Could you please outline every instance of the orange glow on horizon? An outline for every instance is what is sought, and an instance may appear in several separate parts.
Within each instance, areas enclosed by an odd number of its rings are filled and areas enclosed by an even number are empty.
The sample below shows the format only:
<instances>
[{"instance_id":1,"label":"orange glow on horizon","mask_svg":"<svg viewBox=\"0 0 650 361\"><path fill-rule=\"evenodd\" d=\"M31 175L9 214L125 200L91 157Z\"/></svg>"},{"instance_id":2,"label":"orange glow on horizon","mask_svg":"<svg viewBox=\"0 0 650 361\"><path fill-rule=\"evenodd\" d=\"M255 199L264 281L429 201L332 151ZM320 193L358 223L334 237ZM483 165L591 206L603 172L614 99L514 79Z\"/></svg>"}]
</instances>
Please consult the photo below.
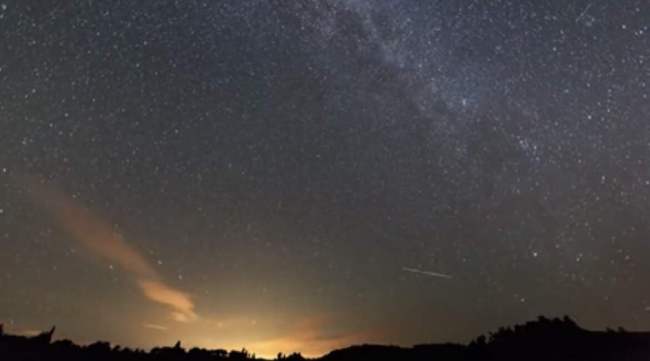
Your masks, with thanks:
<instances>
[{"instance_id":1,"label":"orange glow on horizon","mask_svg":"<svg viewBox=\"0 0 650 361\"><path fill-rule=\"evenodd\" d=\"M239 350L244 348L259 356L274 358L279 353L290 354L297 351L307 357L316 357L338 348L371 341L376 334L369 332L341 332L334 317L318 314L310 316L296 316L295 311L281 317L276 313L254 309L255 317L238 315L220 316L197 314L195 301L189 294L166 283L152 264L132 245L108 223L83 206L54 187L31 177L21 177L18 181L24 187L34 203L46 211L57 222L58 226L99 260L118 266L127 273L146 299L167 307L170 312L167 320L156 316L134 323L136 338L140 338L139 343L154 347L181 340L185 348L195 347L214 349ZM308 314L312 311L302 311Z\"/></svg>"},{"instance_id":2,"label":"orange glow on horizon","mask_svg":"<svg viewBox=\"0 0 650 361\"><path fill-rule=\"evenodd\" d=\"M244 348L258 356L269 358L275 358L279 352L287 355L297 351L306 357L318 357L336 349L343 348L351 345L379 341L379 332L361 332L341 333L331 332L336 323L333 318L322 315L300 318L289 329L283 330L277 328L273 319L253 324L249 318L235 318L221 322L211 321L204 319L197 324L193 324L187 331L191 336L187 338L187 345L211 349L240 350ZM214 338L207 338L202 335L215 335Z\"/></svg>"}]
</instances>

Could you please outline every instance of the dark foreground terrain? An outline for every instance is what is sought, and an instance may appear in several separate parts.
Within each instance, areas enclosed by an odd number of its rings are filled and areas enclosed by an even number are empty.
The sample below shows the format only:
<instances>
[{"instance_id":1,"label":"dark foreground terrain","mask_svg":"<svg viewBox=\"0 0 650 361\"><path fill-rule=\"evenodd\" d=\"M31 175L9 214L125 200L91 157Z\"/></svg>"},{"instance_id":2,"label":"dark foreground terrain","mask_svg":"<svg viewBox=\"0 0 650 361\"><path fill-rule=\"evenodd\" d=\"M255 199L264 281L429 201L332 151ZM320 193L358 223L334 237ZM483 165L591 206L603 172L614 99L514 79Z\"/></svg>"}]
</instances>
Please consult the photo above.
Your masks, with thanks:
<instances>
[{"instance_id":1,"label":"dark foreground terrain","mask_svg":"<svg viewBox=\"0 0 650 361\"><path fill-rule=\"evenodd\" d=\"M438 360L442 361L463 360L608 360L650 360L650 332L629 332L624 330L590 331L583 329L568 317L551 319L540 317L535 321L498 330L486 336L480 336L468 345L452 344L427 344L406 348L394 346L366 345L355 346L330 352L318 359L323 361L382 360ZM112 346L106 342L98 342L85 346L79 346L68 340L52 341L54 329L33 337L17 336L4 333L0 324L0 360L114 360L118 361L137 360L186 360L190 361L227 360L252 360L256 357L245 350L240 351L210 350L195 348L187 350L181 347L180 341L173 347L157 347L148 352L141 350ZM277 359L290 360L304 360L298 353L289 355L278 355Z\"/></svg>"}]
</instances>

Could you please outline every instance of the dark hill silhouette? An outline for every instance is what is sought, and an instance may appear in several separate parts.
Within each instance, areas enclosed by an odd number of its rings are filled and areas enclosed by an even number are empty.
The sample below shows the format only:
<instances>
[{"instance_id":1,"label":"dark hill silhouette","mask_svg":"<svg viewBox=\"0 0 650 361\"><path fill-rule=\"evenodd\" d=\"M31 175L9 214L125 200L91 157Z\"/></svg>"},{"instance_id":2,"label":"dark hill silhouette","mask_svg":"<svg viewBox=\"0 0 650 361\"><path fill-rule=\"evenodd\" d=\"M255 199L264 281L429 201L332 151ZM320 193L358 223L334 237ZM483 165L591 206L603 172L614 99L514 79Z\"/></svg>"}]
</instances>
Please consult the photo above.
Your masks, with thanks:
<instances>
[{"instance_id":1,"label":"dark hill silhouette","mask_svg":"<svg viewBox=\"0 0 650 361\"><path fill-rule=\"evenodd\" d=\"M512 327L503 327L486 336L480 336L468 345L454 344L433 344L417 345L409 348L394 346L370 345L359 345L333 351L317 359L324 361L348 361L365 360L372 361L395 360L415 361L426 360L454 361L529 360L617 360L650 360L650 332L629 332L623 329L600 331L585 330L568 317L551 319L541 316L536 320ZM157 347L148 352L138 349L123 348L99 341L86 346L79 346L68 340L51 341L55 328L32 337L5 334L0 323L0 360L34 361L39 360L62 360L135 361L140 360L163 361L181 361L252 360L256 357L247 351L208 350L199 348L184 349L179 341L174 347ZM299 353L288 355L278 354L277 360L299 361L304 359Z\"/></svg>"}]
</instances>

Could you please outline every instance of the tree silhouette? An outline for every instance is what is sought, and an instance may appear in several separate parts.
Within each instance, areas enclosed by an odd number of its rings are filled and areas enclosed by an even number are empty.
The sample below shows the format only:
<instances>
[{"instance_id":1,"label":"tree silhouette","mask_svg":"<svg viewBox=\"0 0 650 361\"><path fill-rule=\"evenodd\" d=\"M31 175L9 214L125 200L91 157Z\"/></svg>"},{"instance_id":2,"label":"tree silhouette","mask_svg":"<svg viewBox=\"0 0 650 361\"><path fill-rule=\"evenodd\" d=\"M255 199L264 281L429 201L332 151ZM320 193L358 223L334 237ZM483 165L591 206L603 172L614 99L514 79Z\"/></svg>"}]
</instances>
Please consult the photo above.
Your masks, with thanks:
<instances>
[{"instance_id":1,"label":"tree silhouette","mask_svg":"<svg viewBox=\"0 0 650 361\"><path fill-rule=\"evenodd\" d=\"M365 360L373 361L392 360L418 361L423 360L457 361L574 360L608 361L612 360L650 360L650 332L630 332L623 329L602 331L590 331L583 329L569 317L551 318L540 316L537 320L510 327L501 327L487 335L481 335L466 346L458 344L438 344L418 345L408 348L394 346L362 345L333 351L317 359L324 361L342 361ZM68 340L52 341L55 328L32 337L7 334L0 323L0 360L22 361L53 360L79 361L84 360L113 361L216 361L227 360L246 361L256 359L255 355L244 349L229 352L223 349L209 350L195 347L186 352L180 341L171 347L155 347L148 352L138 349L122 348L103 341L98 341L86 346L79 346ZM276 360L302 361L306 359L299 353L284 354L278 353Z\"/></svg>"}]
</instances>

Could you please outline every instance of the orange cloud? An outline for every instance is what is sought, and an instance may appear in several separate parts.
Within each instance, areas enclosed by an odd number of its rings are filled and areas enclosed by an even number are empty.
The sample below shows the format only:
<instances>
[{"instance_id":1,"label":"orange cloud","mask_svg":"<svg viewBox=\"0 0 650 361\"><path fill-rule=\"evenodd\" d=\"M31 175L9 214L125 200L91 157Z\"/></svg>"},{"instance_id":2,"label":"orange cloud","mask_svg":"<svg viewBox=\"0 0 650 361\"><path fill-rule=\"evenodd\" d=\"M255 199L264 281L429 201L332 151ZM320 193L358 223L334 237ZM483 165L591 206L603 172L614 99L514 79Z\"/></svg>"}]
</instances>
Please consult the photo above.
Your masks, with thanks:
<instances>
[{"instance_id":1,"label":"orange cloud","mask_svg":"<svg viewBox=\"0 0 650 361\"><path fill-rule=\"evenodd\" d=\"M164 332L168 330L169 329L165 326L160 325L156 324L147 323L142 325L145 328L152 329L158 331Z\"/></svg>"},{"instance_id":2,"label":"orange cloud","mask_svg":"<svg viewBox=\"0 0 650 361\"><path fill-rule=\"evenodd\" d=\"M189 322L197 319L197 315L194 311L194 305L190 297L183 292L172 288L165 284L159 281L143 280L139 280L138 283L146 297L156 302L167 305L176 310L172 313L172 317L177 321L182 322Z\"/></svg>"},{"instance_id":3,"label":"orange cloud","mask_svg":"<svg viewBox=\"0 0 650 361\"><path fill-rule=\"evenodd\" d=\"M192 300L189 295L168 285L162 281L160 276L145 257L144 257L107 223L79 204L53 187L29 177L21 177L16 179L20 185L24 187L34 202L45 209L55 218L62 229L92 253L110 262L118 265L123 269L133 275L138 285L146 297L152 301L162 304L172 309L172 319L181 322L188 322L197 319Z\"/></svg>"}]
</instances>

